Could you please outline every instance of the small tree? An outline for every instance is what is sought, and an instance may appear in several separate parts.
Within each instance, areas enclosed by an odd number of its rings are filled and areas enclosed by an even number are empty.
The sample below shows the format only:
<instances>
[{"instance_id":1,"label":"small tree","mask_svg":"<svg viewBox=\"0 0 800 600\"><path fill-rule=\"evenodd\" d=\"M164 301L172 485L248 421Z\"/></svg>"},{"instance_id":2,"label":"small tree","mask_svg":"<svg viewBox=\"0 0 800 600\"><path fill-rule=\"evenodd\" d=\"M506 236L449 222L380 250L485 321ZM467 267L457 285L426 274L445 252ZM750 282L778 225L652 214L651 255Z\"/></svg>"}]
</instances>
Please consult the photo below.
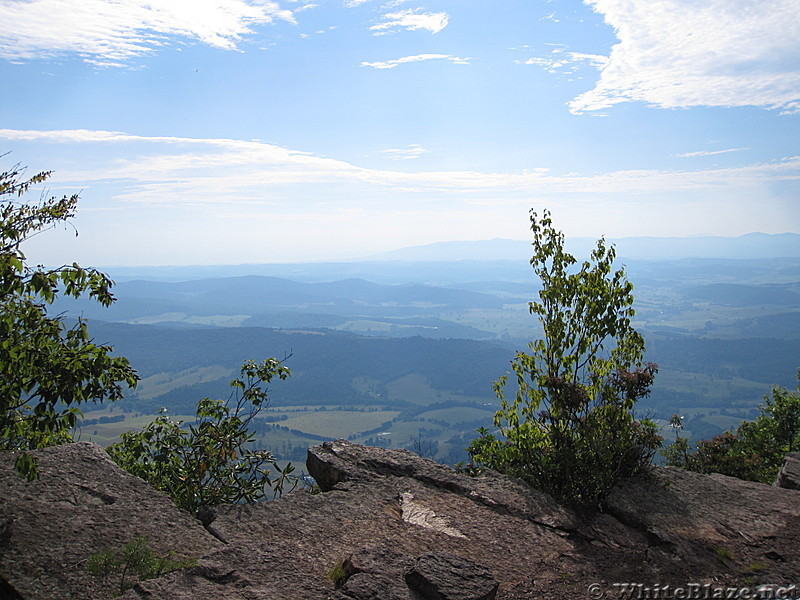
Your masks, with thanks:
<instances>
[{"instance_id":1,"label":"small tree","mask_svg":"<svg viewBox=\"0 0 800 600\"><path fill-rule=\"evenodd\" d=\"M47 180L51 172L40 173L26 180L20 167L16 166L0 175L0 449L21 451L15 462L18 471L30 479L36 478L37 466L33 457L24 451L71 441L70 430L82 412L76 407L82 403L120 399L126 386L135 387L138 377L125 358L112 356L112 347L96 344L90 339L86 322L79 318L71 327L60 316L48 316L47 309L60 291L76 298L85 294L106 306L115 300L110 290L114 282L98 270L81 268L78 264L51 269L28 266L20 245L33 236L73 217L78 196L42 198L37 204L18 201L32 186Z\"/></svg>"},{"instance_id":2,"label":"small tree","mask_svg":"<svg viewBox=\"0 0 800 600\"><path fill-rule=\"evenodd\" d=\"M529 309L541 322L545 337L529 344L530 353L518 352L511 364L517 386L513 400L506 399L507 374L499 379L494 388L502 403L493 420L501 435L500 439L484 428L468 450L478 463L523 479L561 501L582 505L593 505L603 498L618 480L644 471L661 441L653 421L634 419L635 402L648 395L657 367L653 364L642 365L644 341L631 325L633 294L623 269L612 271L615 252L601 237L589 260L579 264L564 248L564 234L554 229L547 210L540 219L532 210L533 256L530 263L542 283L539 302L529 302Z\"/></svg>"},{"instance_id":3,"label":"small tree","mask_svg":"<svg viewBox=\"0 0 800 600\"><path fill-rule=\"evenodd\" d=\"M268 359L260 364L246 360L241 370L241 377L231 382L232 392L227 401L204 399L198 404L196 424L183 429L182 422L170 419L165 411L142 431L124 433L120 442L106 449L114 461L128 471L167 493L177 505L193 513L205 506L255 501L265 498L265 487L272 487L277 495L281 493L288 477L294 470L291 464L281 470L270 451L248 448L254 437L247 426L268 401L265 385L276 377L282 380L289 376L289 370L276 359ZM267 466L275 470L274 477Z\"/></svg>"}]
</instances>

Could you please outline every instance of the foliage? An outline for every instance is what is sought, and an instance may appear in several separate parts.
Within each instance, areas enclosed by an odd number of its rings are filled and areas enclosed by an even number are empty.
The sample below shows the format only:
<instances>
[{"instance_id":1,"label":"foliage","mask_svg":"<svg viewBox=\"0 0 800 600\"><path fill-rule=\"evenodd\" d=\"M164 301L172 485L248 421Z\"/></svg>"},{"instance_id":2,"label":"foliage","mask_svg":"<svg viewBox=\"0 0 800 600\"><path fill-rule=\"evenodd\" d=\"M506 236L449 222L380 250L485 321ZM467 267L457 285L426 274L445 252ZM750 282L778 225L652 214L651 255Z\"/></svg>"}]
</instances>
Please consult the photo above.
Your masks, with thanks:
<instances>
[{"instance_id":1,"label":"foliage","mask_svg":"<svg viewBox=\"0 0 800 600\"><path fill-rule=\"evenodd\" d=\"M282 493L285 484L294 469L291 464L281 470L271 452L247 448L255 436L247 427L268 401L265 385L276 377L282 380L289 376L289 369L274 357L259 364L247 360L241 368L241 377L230 382L232 390L227 401L202 399L197 406L197 423L184 428L182 422L171 420L165 411L142 431L123 433L121 441L107 449L113 460L126 470L164 491L181 507L193 513L205 506L255 501L265 498L265 487L272 487L276 495ZM266 467L272 467L276 472L274 478Z\"/></svg>"},{"instance_id":2,"label":"foliage","mask_svg":"<svg viewBox=\"0 0 800 600\"><path fill-rule=\"evenodd\" d=\"M716 546L713 550L714 554L717 558L719 560L723 562L731 561L735 560L735 556L732 551L728 548L723 546Z\"/></svg>"},{"instance_id":3,"label":"foliage","mask_svg":"<svg viewBox=\"0 0 800 600\"><path fill-rule=\"evenodd\" d=\"M765 401L760 407L760 413L755 420L743 422L735 432L725 432L711 439L699 442L693 452L690 448L688 438L675 435L677 440L662 451L666 464L701 473L719 473L743 479L770 484L775 480L786 454L800 449L800 385L797 392L791 392L781 387L774 387L771 396L765 396ZM800 381L800 370L798 370L798 381Z\"/></svg>"},{"instance_id":4,"label":"foliage","mask_svg":"<svg viewBox=\"0 0 800 600\"><path fill-rule=\"evenodd\" d=\"M641 363L645 342L631 325L633 295L623 269L611 271L616 252L600 238L589 260L577 265L576 259L564 250L564 234L554 229L548 211L540 218L531 211L534 253L530 263L542 283L539 302L529 302L530 313L536 314L544 329L544 338L529 343L530 353L519 351L512 363L517 386L513 401L504 397L508 374L500 378L494 388L502 403L493 420L501 438L482 428L468 450L477 462L499 471L516 476L560 500L581 505L592 505L601 500L619 479L645 471L661 439L652 420L635 420L633 412L636 401L648 395L658 366Z\"/></svg>"},{"instance_id":5,"label":"foliage","mask_svg":"<svg viewBox=\"0 0 800 600\"><path fill-rule=\"evenodd\" d=\"M118 591L120 595L133 586L129 579L135 575L140 580L157 578L172 571L194 565L197 560L176 560L172 558L172 552L166 556L159 556L150 548L147 537L137 537L117 552L107 549L102 550L90 556L86 564L86 570L91 574L98 577L102 577L104 581L108 581L112 576L119 575Z\"/></svg>"},{"instance_id":6,"label":"foliage","mask_svg":"<svg viewBox=\"0 0 800 600\"><path fill-rule=\"evenodd\" d=\"M332 581L337 589L341 587L348 578L348 573L344 566L344 561L339 561L330 569L326 573L327 578Z\"/></svg>"},{"instance_id":7,"label":"foliage","mask_svg":"<svg viewBox=\"0 0 800 600\"><path fill-rule=\"evenodd\" d=\"M89 335L86 322L81 319L69 327L60 316L48 316L47 308L61 292L77 298L85 294L107 307L115 300L110 291L113 283L105 274L93 269L84 269L75 263L52 269L28 266L20 246L26 240L73 217L78 197L47 198L43 195L39 203L28 203L17 200L33 186L47 180L51 172L42 172L26 180L20 167L16 166L0 174L0 449L25 451L71 441L70 431L81 414L77 404L120 399L126 386L135 387L138 377L125 358L111 356L112 347L94 344ZM16 469L30 480L37 476L37 463L30 454L21 451L16 458Z\"/></svg>"}]
</instances>

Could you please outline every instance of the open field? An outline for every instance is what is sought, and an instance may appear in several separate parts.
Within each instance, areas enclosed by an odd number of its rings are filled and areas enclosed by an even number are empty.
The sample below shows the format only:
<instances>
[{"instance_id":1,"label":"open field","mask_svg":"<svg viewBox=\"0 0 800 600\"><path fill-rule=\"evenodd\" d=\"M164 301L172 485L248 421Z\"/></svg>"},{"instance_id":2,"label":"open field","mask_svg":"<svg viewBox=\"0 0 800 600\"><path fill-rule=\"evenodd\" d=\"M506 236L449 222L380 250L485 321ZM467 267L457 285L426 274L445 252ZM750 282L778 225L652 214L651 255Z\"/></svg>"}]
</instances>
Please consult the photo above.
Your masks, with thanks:
<instances>
[{"instance_id":1,"label":"open field","mask_svg":"<svg viewBox=\"0 0 800 600\"><path fill-rule=\"evenodd\" d=\"M205 367L197 367L174 373L163 372L142 379L137 386L137 397L144 399L152 399L162 395L172 390L191 385L206 383L223 378L231 378L234 374L233 370L217 365Z\"/></svg>"},{"instance_id":2,"label":"open field","mask_svg":"<svg viewBox=\"0 0 800 600\"><path fill-rule=\"evenodd\" d=\"M438 409L425 412L417 416L420 419L442 421L452 423L468 422L482 419L490 424L496 411L478 408L466 407L454 407L452 408Z\"/></svg>"},{"instance_id":3,"label":"open field","mask_svg":"<svg viewBox=\"0 0 800 600\"><path fill-rule=\"evenodd\" d=\"M300 413L276 424L315 435L328 437L332 439L345 438L357 432L367 431L375 428L385 422L393 419L399 415L399 411L361 412L350 411L332 411L328 410Z\"/></svg>"},{"instance_id":4,"label":"open field","mask_svg":"<svg viewBox=\"0 0 800 600\"><path fill-rule=\"evenodd\" d=\"M81 427L75 440L82 441L89 441L94 442L104 447L108 446L119 441L122 434L128 431L135 430L141 430L156 418L156 415L126 415L124 421L109 423L98 423ZM172 419L191 423L195 421L195 415L170 415ZM87 416L94 418L98 418L98 411L94 411Z\"/></svg>"}]
</instances>

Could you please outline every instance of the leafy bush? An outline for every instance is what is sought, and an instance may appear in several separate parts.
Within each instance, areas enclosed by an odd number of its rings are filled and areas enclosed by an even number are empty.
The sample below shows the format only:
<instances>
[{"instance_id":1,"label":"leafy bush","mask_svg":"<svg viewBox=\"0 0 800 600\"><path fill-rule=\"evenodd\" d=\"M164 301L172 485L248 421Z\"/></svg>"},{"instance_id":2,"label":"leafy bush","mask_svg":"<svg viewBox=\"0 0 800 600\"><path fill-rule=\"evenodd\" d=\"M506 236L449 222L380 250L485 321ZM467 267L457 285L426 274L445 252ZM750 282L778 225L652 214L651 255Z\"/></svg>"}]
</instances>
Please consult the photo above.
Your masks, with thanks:
<instances>
[{"instance_id":1,"label":"leafy bush","mask_svg":"<svg viewBox=\"0 0 800 600\"><path fill-rule=\"evenodd\" d=\"M17 470L29 479L37 477L36 460L25 451L73 441L69 432L82 412L76 406L82 403L119 399L127 386L134 387L139 378L125 358L111 356L112 347L94 344L90 338L86 323L80 319L70 328L60 316L48 316L47 309L60 292L77 298L85 294L106 306L115 300L110 291L113 284L109 278L94 269L85 269L74 263L54 269L28 266L20 245L28 239L73 217L78 197L42 198L38 204L17 201L32 186L46 181L51 173L40 173L26 180L20 167L16 166L0 175L0 450L20 450L15 463Z\"/></svg>"},{"instance_id":2,"label":"leafy bush","mask_svg":"<svg viewBox=\"0 0 800 600\"><path fill-rule=\"evenodd\" d=\"M745 421L733 432L729 431L698 443L692 451L688 439L676 434L676 441L662 450L666 464L701 473L719 473L743 479L770 484L774 481L782 465L785 454L800 449L800 392L791 392L781 387L774 387L771 397L766 395L765 401L760 407L760 413L754 421ZM800 382L800 370L797 378Z\"/></svg>"},{"instance_id":3,"label":"leafy bush","mask_svg":"<svg viewBox=\"0 0 800 600\"><path fill-rule=\"evenodd\" d=\"M193 513L205 506L256 501L265 498L267 487L280 494L294 469L291 464L281 470L270 451L250 449L254 436L247 426L268 401L265 385L276 377L282 380L289 376L289 370L276 359L268 359L259 364L247 360L241 368L241 378L231 381L232 392L227 401L204 399L198 403L196 424L184 428L181 421L172 420L165 411L142 431L123 433L121 441L106 449L113 460L123 468L167 493L179 506Z\"/></svg>"},{"instance_id":4,"label":"leafy bush","mask_svg":"<svg viewBox=\"0 0 800 600\"><path fill-rule=\"evenodd\" d=\"M530 312L540 318L545 338L529 343L530 353L518 352L511 364L517 385L513 401L505 398L508 374L500 378L494 388L503 405L493 418L499 437L484 427L468 449L476 462L496 470L523 479L561 501L587 506L600 502L618 480L645 471L661 441L654 422L634 418L634 405L648 394L658 367L653 364L642 365L644 341L631 325L633 294L623 269L611 271L616 252L600 238L590 260L580 264L564 250L564 235L554 229L548 211L540 218L531 211L534 255L530 262L542 285L539 301L529 303Z\"/></svg>"}]
</instances>

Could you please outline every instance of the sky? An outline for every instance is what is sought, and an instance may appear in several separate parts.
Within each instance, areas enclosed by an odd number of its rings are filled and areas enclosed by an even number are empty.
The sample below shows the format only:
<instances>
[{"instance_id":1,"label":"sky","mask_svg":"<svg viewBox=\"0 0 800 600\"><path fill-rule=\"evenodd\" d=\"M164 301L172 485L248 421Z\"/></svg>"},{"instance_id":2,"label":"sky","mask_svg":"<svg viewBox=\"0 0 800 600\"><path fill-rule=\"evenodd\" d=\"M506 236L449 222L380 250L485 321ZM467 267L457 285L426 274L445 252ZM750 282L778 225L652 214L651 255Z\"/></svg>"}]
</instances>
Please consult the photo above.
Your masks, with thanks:
<instances>
[{"instance_id":1,"label":"sky","mask_svg":"<svg viewBox=\"0 0 800 600\"><path fill-rule=\"evenodd\" d=\"M0 0L0 74L5 88L0 103L0 171L21 163L29 174L51 169L50 195L81 193L73 224L37 236L24 246L31 261L55 265L76 260L85 266L212 264L318 261L361 257L403 247L445 241L529 237L529 210L548 210L568 237L684 236L800 232L800 14L796 0L20 0Z\"/></svg>"}]
</instances>

